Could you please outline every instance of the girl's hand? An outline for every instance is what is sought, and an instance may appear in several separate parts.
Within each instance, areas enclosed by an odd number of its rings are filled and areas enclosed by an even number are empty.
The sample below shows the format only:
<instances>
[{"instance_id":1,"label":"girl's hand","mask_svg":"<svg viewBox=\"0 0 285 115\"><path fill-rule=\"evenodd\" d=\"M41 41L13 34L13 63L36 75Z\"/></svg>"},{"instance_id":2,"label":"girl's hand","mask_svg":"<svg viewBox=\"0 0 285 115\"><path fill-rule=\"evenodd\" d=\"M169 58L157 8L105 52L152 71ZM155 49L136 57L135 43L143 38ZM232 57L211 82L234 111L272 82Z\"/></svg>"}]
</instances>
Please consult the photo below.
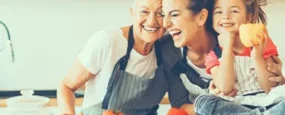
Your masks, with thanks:
<instances>
[{"instance_id":1,"label":"girl's hand","mask_svg":"<svg viewBox=\"0 0 285 115\"><path fill-rule=\"evenodd\" d=\"M214 85L213 81L211 81L209 87L209 93L217 96L220 95L224 96L228 96L232 97L236 96L238 90L234 89L227 95L225 95Z\"/></svg>"},{"instance_id":2,"label":"girl's hand","mask_svg":"<svg viewBox=\"0 0 285 115\"><path fill-rule=\"evenodd\" d=\"M258 58L263 57L263 54L268 42L268 37L269 39L268 33L266 28L265 28L259 32L256 36L259 37L258 42L259 44L253 46L253 51L252 49L251 55L254 59Z\"/></svg>"},{"instance_id":3,"label":"girl's hand","mask_svg":"<svg viewBox=\"0 0 285 115\"><path fill-rule=\"evenodd\" d=\"M218 36L219 45L223 48L231 48L233 45L235 40L234 40L236 36L236 34L226 31L225 31Z\"/></svg>"}]
</instances>

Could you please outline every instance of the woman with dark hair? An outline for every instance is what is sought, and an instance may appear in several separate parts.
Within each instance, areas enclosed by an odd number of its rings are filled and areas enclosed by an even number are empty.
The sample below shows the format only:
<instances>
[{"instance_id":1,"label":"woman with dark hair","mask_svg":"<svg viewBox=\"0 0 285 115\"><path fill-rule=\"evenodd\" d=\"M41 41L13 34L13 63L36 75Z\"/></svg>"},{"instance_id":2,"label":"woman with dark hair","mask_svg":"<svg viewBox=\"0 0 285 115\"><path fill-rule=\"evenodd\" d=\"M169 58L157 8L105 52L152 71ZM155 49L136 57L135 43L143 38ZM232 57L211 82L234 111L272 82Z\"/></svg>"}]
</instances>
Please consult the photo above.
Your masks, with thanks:
<instances>
[{"instance_id":1,"label":"woman with dark hair","mask_svg":"<svg viewBox=\"0 0 285 115\"><path fill-rule=\"evenodd\" d=\"M183 82L184 85L189 92L189 97L190 101L194 103L196 97L202 94L207 94L210 92L217 95L221 95L221 91L214 86L216 85L210 84L212 77L206 73L206 69L205 62L205 58L209 52L217 46L218 42L216 38L218 36L215 32L212 27L212 11L214 4L215 0L163 0L163 5L164 19L163 23L165 28L169 31L170 34L164 36L161 42L162 56L164 66L166 74L173 81L177 80L178 81ZM281 66L279 68L269 69L271 72L275 72L276 78L279 78L279 80L274 82L284 83L284 79L281 70ZM190 114L195 114L194 108L194 104L188 104L181 107ZM236 94L237 90L233 89L227 96L233 96ZM278 60L278 58L273 55L272 59ZM282 65L280 62L276 65Z\"/></svg>"}]
</instances>

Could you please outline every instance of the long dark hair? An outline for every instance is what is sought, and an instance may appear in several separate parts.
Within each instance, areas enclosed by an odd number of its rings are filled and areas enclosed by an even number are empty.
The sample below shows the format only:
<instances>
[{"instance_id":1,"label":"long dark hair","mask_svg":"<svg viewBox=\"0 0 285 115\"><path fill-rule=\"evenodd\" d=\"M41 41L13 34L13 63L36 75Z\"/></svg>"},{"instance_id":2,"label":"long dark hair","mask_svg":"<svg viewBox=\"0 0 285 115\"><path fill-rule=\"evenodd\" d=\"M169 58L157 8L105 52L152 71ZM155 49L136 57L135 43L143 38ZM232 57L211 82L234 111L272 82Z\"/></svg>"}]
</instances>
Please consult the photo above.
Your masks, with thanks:
<instances>
[{"instance_id":1,"label":"long dark hair","mask_svg":"<svg viewBox=\"0 0 285 115\"><path fill-rule=\"evenodd\" d=\"M194 14L198 14L202 9L206 9L208 12L208 16L206 21L205 26L208 32L213 35L217 43L218 43L217 37L218 37L218 33L214 30L213 25L212 16L213 18L213 12L215 0L188 0L188 7L186 7L194 13ZM217 47L219 47L219 44L217 44L216 48Z\"/></svg>"},{"instance_id":2,"label":"long dark hair","mask_svg":"<svg viewBox=\"0 0 285 115\"><path fill-rule=\"evenodd\" d=\"M214 0L188 0L188 7L186 7L194 13L195 14L199 14L197 13L201 12L202 9L206 9L208 12L208 17L206 23L206 29L212 31L212 20L211 18L213 14L212 12L214 5Z\"/></svg>"}]
</instances>

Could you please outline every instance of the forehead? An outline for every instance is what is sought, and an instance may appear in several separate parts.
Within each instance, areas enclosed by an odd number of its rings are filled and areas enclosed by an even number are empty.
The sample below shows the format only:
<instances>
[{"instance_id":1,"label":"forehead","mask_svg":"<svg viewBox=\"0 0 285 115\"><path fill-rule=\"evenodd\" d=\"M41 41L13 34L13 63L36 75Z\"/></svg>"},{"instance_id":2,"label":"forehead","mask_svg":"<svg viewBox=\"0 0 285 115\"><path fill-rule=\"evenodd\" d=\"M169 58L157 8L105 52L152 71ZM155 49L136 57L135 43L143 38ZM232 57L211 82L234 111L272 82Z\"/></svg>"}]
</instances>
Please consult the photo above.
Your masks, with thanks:
<instances>
[{"instance_id":1,"label":"forehead","mask_svg":"<svg viewBox=\"0 0 285 115\"><path fill-rule=\"evenodd\" d=\"M215 0L215 7L227 7L236 6L240 7L244 6L244 0Z\"/></svg>"},{"instance_id":2,"label":"forehead","mask_svg":"<svg viewBox=\"0 0 285 115\"><path fill-rule=\"evenodd\" d=\"M156 10L162 7L162 0L134 0L134 3L133 8L136 8L145 7L149 9Z\"/></svg>"},{"instance_id":3,"label":"forehead","mask_svg":"<svg viewBox=\"0 0 285 115\"><path fill-rule=\"evenodd\" d=\"M183 9L187 7L189 1L190 2L189 0L163 0L163 9L167 10L168 8L169 10L176 9Z\"/></svg>"}]
</instances>

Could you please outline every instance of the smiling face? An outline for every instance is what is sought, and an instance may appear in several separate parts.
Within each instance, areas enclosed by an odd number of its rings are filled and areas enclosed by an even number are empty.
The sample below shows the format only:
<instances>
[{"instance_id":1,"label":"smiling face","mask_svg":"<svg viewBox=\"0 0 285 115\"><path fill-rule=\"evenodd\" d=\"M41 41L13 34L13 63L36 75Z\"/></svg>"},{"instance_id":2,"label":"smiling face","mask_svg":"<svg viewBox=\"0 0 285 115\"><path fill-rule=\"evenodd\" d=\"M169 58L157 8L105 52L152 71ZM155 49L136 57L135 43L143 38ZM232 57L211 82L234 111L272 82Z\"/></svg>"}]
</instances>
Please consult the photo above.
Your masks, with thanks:
<instances>
[{"instance_id":1,"label":"smiling face","mask_svg":"<svg viewBox=\"0 0 285 115\"><path fill-rule=\"evenodd\" d=\"M213 26L216 32L221 33L224 31L228 31L230 32L237 33L239 32L239 28L241 24L244 24L248 22L248 18L246 10L245 3L242 1L244 0L216 0L213 12Z\"/></svg>"},{"instance_id":2,"label":"smiling face","mask_svg":"<svg viewBox=\"0 0 285 115\"><path fill-rule=\"evenodd\" d=\"M136 0L131 11L133 20L134 36L148 43L152 43L154 42L164 35L165 31L165 30L163 27L163 22L162 9L161 11L162 5L162 0Z\"/></svg>"},{"instance_id":3,"label":"smiling face","mask_svg":"<svg viewBox=\"0 0 285 115\"><path fill-rule=\"evenodd\" d=\"M188 0L163 0L163 11L165 16L164 19L164 27L169 31L172 36L174 41L174 45L177 47L182 47L188 45L186 44L194 43L193 41L198 38L197 35L198 32L200 27L198 23L199 23L196 19L197 17L192 11L187 8L190 1Z\"/></svg>"}]
</instances>

